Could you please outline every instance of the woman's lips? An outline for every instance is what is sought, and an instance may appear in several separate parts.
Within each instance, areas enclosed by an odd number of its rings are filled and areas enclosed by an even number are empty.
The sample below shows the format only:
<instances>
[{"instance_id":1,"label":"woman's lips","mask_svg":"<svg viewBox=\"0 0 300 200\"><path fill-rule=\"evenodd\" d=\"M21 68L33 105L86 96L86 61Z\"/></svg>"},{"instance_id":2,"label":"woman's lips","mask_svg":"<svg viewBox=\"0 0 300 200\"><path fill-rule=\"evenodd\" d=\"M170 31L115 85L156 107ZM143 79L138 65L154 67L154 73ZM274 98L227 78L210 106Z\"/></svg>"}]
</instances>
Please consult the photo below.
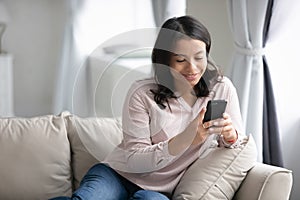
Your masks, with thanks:
<instances>
[{"instance_id":1,"label":"woman's lips","mask_svg":"<svg viewBox=\"0 0 300 200\"><path fill-rule=\"evenodd\" d=\"M192 81L196 79L198 75L198 73L194 73L196 74L186 74L182 75L189 81Z\"/></svg>"}]
</instances>

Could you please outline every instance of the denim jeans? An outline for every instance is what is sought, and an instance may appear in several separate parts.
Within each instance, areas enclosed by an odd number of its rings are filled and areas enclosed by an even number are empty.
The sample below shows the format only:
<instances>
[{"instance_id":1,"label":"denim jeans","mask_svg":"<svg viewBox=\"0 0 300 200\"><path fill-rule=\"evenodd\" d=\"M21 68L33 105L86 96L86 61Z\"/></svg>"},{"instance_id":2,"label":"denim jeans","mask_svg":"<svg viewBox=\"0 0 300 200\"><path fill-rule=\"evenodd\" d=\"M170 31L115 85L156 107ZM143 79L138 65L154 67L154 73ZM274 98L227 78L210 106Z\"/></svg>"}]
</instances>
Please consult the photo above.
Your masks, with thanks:
<instances>
[{"instance_id":1,"label":"denim jeans","mask_svg":"<svg viewBox=\"0 0 300 200\"><path fill-rule=\"evenodd\" d=\"M146 190L144 190L138 186L124 178L118 174L110 167L103 164L96 164L89 170L82 180L78 189L73 193L72 197L57 197L50 199L53 200L114 200L169 200L166 196L158 192Z\"/></svg>"}]
</instances>

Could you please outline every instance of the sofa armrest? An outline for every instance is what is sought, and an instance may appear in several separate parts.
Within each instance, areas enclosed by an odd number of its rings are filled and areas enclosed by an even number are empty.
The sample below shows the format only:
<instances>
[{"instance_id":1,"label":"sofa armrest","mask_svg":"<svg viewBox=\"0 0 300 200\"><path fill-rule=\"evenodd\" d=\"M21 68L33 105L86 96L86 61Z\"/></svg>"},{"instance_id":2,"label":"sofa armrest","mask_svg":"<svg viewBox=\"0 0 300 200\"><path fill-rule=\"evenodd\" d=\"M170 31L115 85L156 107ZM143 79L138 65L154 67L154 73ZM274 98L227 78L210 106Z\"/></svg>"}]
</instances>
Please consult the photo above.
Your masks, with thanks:
<instances>
[{"instance_id":1,"label":"sofa armrest","mask_svg":"<svg viewBox=\"0 0 300 200\"><path fill-rule=\"evenodd\" d=\"M283 168L260 163L257 163L248 173L245 179L240 186L239 190L235 194L234 200L271 200L269 199L276 200L288 200L291 192L293 180L292 173L290 170Z\"/></svg>"}]
</instances>

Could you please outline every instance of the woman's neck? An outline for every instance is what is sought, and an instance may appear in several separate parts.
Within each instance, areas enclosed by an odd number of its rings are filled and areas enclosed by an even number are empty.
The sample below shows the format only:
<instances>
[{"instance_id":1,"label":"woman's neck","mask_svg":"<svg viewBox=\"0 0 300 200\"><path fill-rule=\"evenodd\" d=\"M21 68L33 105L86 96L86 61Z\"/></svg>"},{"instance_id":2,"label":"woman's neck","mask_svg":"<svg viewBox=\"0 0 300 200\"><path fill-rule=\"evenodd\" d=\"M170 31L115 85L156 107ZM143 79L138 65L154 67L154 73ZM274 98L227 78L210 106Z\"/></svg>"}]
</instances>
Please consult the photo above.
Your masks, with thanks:
<instances>
[{"instance_id":1,"label":"woman's neck","mask_svg":"<svg viewBox=\"0 0 300 200\"><path fill-rule=\"evenodd\" d=\"M194 93L194 91L189 91L191 92L186 92L180 96L192 107L194 105L197 99L197 97Z\"/></svg>"}]
</instances>

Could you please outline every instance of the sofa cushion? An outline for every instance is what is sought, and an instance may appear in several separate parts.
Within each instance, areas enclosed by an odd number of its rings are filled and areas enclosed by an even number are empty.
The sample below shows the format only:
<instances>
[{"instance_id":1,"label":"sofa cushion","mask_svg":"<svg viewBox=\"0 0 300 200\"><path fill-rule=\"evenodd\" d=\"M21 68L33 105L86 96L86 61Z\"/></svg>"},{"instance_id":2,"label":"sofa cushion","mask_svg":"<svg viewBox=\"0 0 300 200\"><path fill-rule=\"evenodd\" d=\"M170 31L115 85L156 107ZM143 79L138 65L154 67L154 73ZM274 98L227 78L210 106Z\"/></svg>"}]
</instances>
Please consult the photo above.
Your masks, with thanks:
<instances>
[{"instance_id":1,"label":"sofa cushion","mask_svg":"<svg viewBox=\"0 0 300 200\"><path fill-rule=\"evenodd\" d=\"M84 118L74 115L70 115L66 117L68 128L68 135L71 146L72 156L72 163L74 187L76 189L79 185L81 180L88 170L90 168L95 164L100 162L121 142L122 138L121 124L120 119L114 118L98 118L96 117Z\"/></svg>"},{"instance_id":2,"label":"sofa cushion","mask_svg":"<svg viewBox=\"0 0 300 200\"><path fill-rule=\"evenodd\" d=\"M27 118L4 118L0 119L0 199L11 200L20 200L47 199L51 197L63 195L70 195L72 191L70 159L70 149L65 126L64 119L57 116L48 115L39 117Z\"/></svg>"},{"instance_id":3,"label":"sofa cushion","mask_svg":"<svg viewBox=\"0 0 300 200\"><path fill-rule=\"evenodd\" d=\"M175 190L174 195L172 199L176 200L187 199L191 200L196 199L210 200L211 199L232 199L239 186L246 176L248 170L254 166L256 159L256 147L252 137L246 137L243 145L237 148L232 148L217 147L210 152L206 157L200 158L193 163L185 173Z\"/></svg>"}]
</instances>

